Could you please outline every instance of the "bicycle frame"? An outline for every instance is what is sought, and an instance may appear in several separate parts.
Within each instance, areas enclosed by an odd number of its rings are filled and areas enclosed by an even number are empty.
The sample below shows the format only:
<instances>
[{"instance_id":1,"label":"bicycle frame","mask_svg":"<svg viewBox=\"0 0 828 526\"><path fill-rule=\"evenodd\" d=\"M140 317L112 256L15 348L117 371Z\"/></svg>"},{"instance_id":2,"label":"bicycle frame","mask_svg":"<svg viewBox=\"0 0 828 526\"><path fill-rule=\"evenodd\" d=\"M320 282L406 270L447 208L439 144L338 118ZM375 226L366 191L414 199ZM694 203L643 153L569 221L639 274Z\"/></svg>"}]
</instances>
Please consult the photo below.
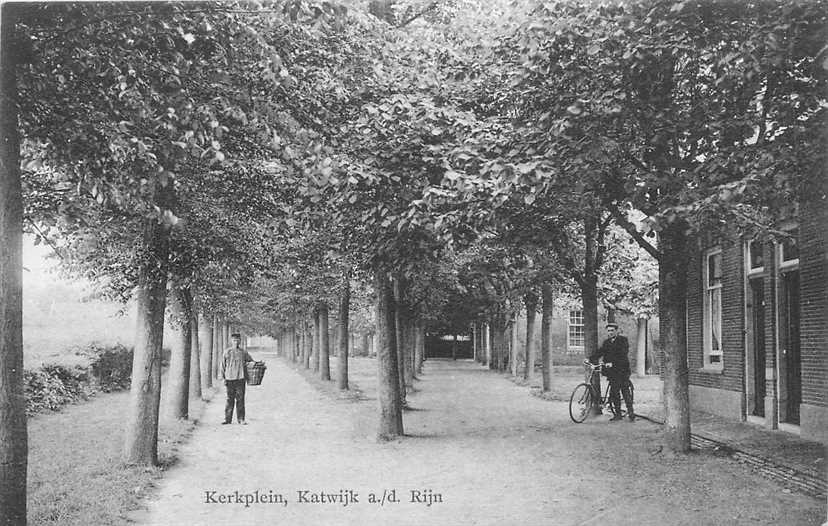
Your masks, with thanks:
<instances>
[{"instance_id":1,"label":"bicycle frame","mask_svg":"<svg viewBox=\"0 0 828 526\"><path fill-rule=\"evenodd\" d=\"M586 368L584 382L578 385L573 392L570 398L570 416L574 422L579 423L584 421L594 406L602 407L607 406L612 414L615 414L615 410L610 400L610 383L608 379L602 396L599 390L595 389L593 382L595 374L600 374L605 366L603 363L593 364L586 360L583 363ZM627 380L631 396L634 391L634 385L629 379ZM621 409L621 417L626 412Z\"/></svg>"}]
</instances>

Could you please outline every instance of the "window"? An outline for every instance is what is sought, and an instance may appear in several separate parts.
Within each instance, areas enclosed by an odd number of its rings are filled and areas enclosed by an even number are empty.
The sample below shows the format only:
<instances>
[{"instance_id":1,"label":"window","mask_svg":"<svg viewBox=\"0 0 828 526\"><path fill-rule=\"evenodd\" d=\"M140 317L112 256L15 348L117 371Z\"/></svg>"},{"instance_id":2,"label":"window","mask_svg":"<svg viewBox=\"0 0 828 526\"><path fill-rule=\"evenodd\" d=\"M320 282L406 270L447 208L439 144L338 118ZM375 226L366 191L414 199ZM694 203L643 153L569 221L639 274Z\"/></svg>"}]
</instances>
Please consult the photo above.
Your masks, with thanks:
<instances>
[{"instance_id":1,"label":"window","mask_svg":"<svg viewBox=\"0 0 828 526\"><path fill-rule=\"evenodd\" d=\"M569 310L569 316L568 331L567 348L569 352L573 352L583 350L584 344L584 336L583 311L579 310Z\"/></svg>"},{"instance_id":2,"label":"window","mask_svg":"<svg viewBox=\"0 0 828 526\"><path fill-rule=\"evenodd\" d=\"M799 260L798 243L798 228L793 228L785 232L791 236L784 239L780 242L778 251L779 255L779 267L781 268L794 267L798 265Z\"/></svg>"},{"instance_id":3,"label":"window","mask_svg":"<svg viewBox=\"0 0 828 526\"><path fill-rule=\"evenodd\" d=\"M705 264L703 273L704 287L704 367L722 367L722 344L721 339L722 317L722 254L720 249L714 249L705 253Z\"/></svg>"},{"instance_id":4,"label":"window","mask_svg":"<svg viewBox=\"0 0 828 526\"><path fill-rule=\"evenodd\" d=\"M764 243L758 240L752 240L748 242L749 273L760 273L764 271Z\"/></svg>"}]
</instances>

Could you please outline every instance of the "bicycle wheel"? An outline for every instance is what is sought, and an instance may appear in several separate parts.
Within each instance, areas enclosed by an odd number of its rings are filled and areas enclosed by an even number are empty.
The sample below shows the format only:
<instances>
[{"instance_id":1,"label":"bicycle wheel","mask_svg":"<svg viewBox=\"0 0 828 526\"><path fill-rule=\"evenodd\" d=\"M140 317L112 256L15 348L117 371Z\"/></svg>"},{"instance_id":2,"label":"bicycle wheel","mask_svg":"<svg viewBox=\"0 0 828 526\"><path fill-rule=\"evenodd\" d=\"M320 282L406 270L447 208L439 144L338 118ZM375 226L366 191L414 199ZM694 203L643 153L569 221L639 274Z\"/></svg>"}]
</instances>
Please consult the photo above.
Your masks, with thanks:
<instances>
[{"instance_id":1,"label":"bicycle wheel","mask_svg":"<svg viewBox=\"0 0 828 526\"><path fill-rule=\"evenodd\" d=\"M582 423L586 418L591 410L593 403L595 403L592 386L583 382L574 389L570 398L569 413L572 420L576 423Z\"/></svg>"}]
</instances>

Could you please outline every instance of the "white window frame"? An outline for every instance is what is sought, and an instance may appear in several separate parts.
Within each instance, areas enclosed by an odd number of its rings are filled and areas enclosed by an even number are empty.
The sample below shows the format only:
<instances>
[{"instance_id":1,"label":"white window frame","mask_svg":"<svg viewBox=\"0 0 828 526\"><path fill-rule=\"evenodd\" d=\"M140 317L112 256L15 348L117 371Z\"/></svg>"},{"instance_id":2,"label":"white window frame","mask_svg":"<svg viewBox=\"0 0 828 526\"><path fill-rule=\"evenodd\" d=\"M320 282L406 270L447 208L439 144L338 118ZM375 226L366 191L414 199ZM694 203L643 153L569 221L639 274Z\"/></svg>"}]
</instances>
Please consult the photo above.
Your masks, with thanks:
<instances>
[{"instance_id":1,"label":"white window frame","mask_svg":"<svg viewBox=\"0 0 828 526\"><path fill-rule=\"evenodd\" d=\"M567 348L568 352L572 353L580 351L583 351L584 347L585 335L583 319L583 311L579 309L570 309L567 313ZM572 328L579 327L581 328L581 345L572 344ZM573 318L580 319L580 323L573 323Z\"/></svg>"},{"instance_id":2,"label":"white window frame","mask_svg":"<svg viewBox=\"0 0 828 526\"><path fill-rule=\"evenodd\" d=\"M723 368L722 315L723 262L722 251L720 247L715 247L704 252L702 275L703 299L703 368L719 370ZM711 285L709 279L710 257L719 256L719 268L722 278L718 284ZM713 340L712 336L714 326L718 327L718 349L713 349ZM714 305L713 298L718 297L718 318L714 319L713 309Z\"/></svg>"}]
</instances>

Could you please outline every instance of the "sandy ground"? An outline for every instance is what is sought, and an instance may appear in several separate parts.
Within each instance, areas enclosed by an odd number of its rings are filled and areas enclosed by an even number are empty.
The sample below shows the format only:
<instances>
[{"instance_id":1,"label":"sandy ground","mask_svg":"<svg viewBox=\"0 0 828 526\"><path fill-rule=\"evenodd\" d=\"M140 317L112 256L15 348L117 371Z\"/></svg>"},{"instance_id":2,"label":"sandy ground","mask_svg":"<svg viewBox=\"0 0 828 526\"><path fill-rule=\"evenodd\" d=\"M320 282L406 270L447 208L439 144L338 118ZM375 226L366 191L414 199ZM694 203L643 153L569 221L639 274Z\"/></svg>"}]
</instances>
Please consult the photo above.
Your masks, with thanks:
<instances>
[{"instance_id":1,"label":"sandy ground","mask_svg":"<svg viewBox=\"0 0 828 526\"><path fill-rule=\"evenodd\" d=\"M820 525L825 519L825 502L788 492L732 460L706 452L677 457L661 452L659 427L647 421L608 423L604 416L579 425L570 422L565 402L544 400L471 362L429 361L404 414L405 438L380 444L374 438L377 414L375 361L366 359L352 359L351 377L364 394L358 401L344 400L313 387L286 362L269 353L254 353L269 364L263 385L247 388L248 425L220 425L223 409L220 396L208 406L190 442L181 448L179 462L167 473L146 509L132 515L138 523L163 526L245 524L268 525L511 525L536 524L563 525L611 524L648 525ZM334 502L313 502L320 492L334 495ZM357 496L358 502L340 498L344 494Z\"/></svg>"}]
</instances>

